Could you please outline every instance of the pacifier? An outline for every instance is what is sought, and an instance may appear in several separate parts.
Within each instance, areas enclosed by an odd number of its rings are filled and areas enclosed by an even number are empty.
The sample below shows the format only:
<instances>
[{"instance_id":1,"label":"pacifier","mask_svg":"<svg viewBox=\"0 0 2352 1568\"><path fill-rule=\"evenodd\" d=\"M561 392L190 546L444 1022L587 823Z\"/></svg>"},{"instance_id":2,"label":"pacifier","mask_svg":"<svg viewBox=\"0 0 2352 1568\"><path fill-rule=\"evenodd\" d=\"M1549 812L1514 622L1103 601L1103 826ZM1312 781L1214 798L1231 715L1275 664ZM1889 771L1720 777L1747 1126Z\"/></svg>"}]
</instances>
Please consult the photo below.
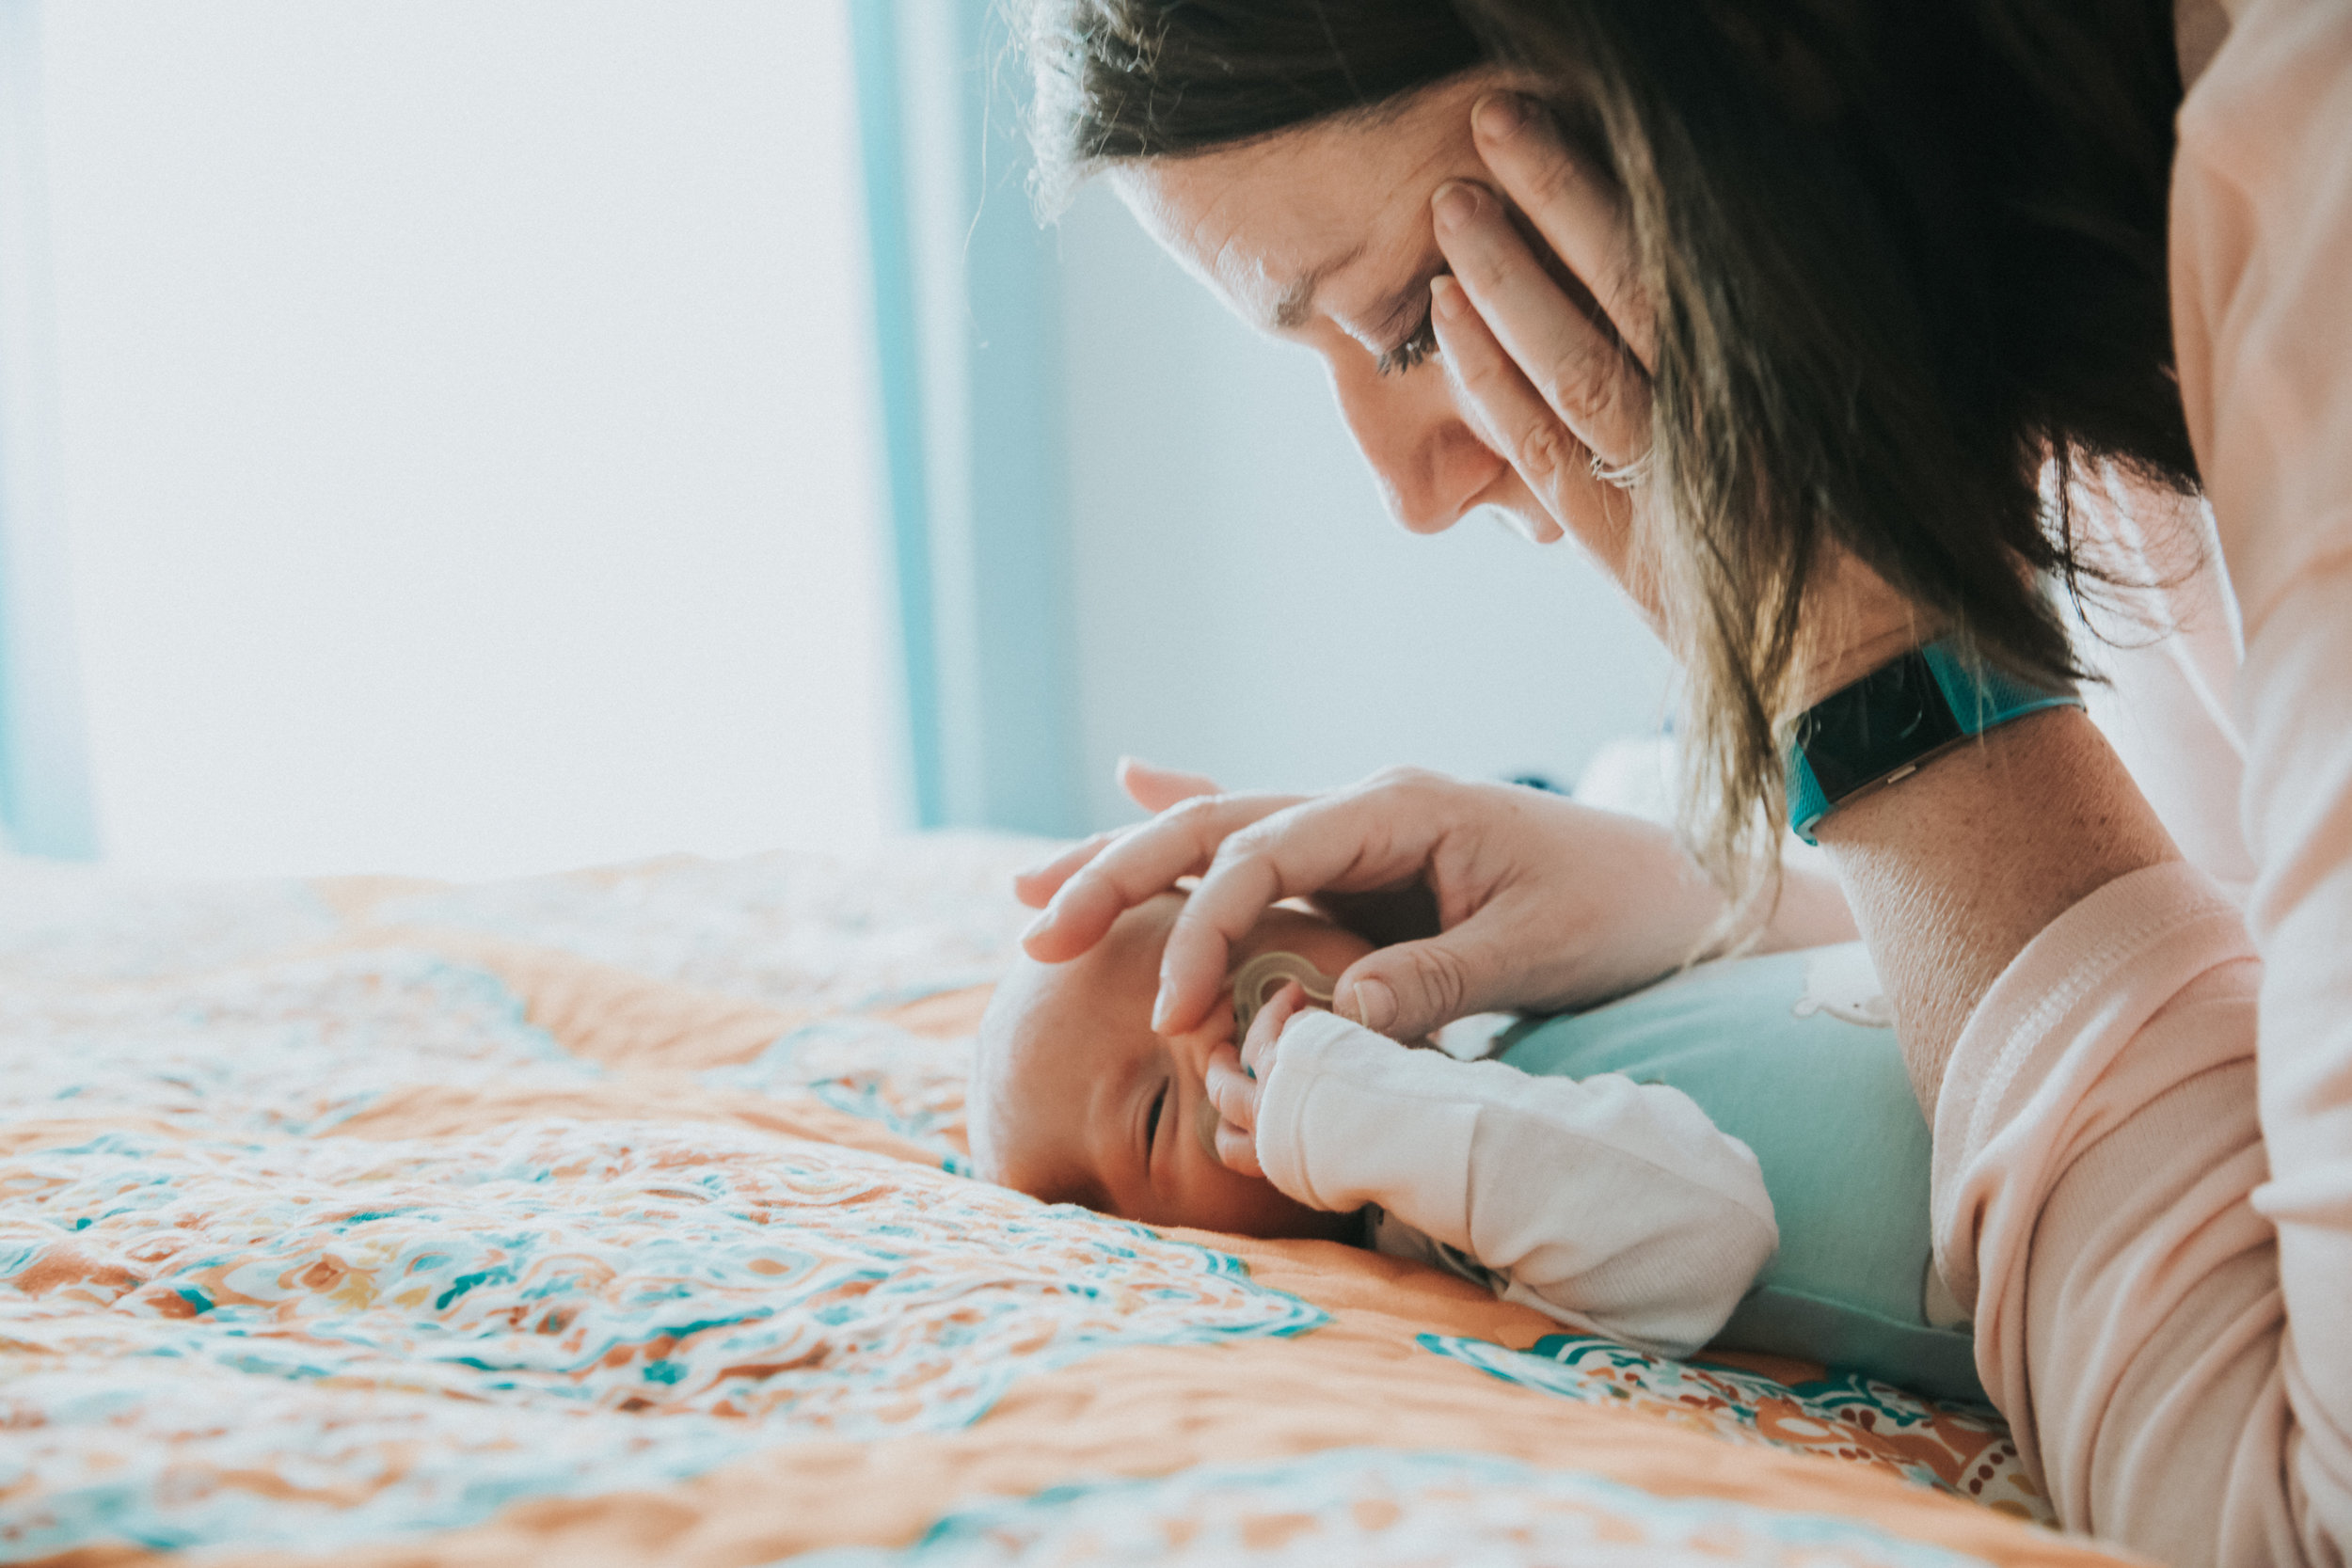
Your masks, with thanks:
<instances>
[{"instance_id":1,"label":"pacifier","mask_svg":"<svg viewBox=\"0 0 2352 1568\"><path fill-rule=\"evenodd\" d=\"M1245 1038L1255 1017L1284 984L1296 980L1311 999L1328 1007L1332 1002L1336 982L1309 960L1294 953L1272 950L1251 958L1235 973L1232 981L1236 1045Z\"/></svg>"}]
</instances>

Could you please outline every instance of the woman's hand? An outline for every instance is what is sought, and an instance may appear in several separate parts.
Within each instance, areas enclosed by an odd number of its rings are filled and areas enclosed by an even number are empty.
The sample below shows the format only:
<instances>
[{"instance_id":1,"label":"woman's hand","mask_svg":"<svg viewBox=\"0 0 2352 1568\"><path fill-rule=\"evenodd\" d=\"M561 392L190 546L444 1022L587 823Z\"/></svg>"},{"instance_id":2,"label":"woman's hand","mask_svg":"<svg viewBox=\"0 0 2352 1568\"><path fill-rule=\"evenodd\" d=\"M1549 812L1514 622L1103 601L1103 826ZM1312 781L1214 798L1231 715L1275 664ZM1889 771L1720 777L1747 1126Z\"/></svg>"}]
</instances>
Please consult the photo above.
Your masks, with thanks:
<instances>
[{"instance_id":1,"label":"woman's hand","mask_svg":"<svg viewBox=\"0 0 2352 1568\"><path fill-rule=\"evenodd\" d=\"M1200 821L1207 813L1197 809L1187 817L1221 839L1223 832L1304 800L1303 795L1259 793L1227 795L1208 777L1158 768L1129 756L1118 763L1118 781L1132 800L1155 816L1152 822L1109 830L1074 843L1049 860L1018 872L1014 879L1015 895L1025 905L1049 911L1024 933L1024 948L1041 962L1065 961L1089 950L1124 911L1174 885L1173 880L1147 887L1089 885L1068 900L1058 896L1075 875L1130 834L1161 827L1161 821L1185 802L1218 798L1216 824ZM1197 870L1204 869L1216 846L1214 839L1201 843Z\"/></svg>"},{"instance_id":2,"label":"woman's hand","mask_svg":"<svg viewBox=\"0 0 2352 1568\"><path fill-rule=\"evenodd\" d=\"M1613 996L1656 977L1688 958L1724 906L1664 828L1534 790L1398 769L1322 796L1211 795L1188 798L1146 824L1085 843L1023 879L1024 896L1053 900L1024 940L1032 958L1057 962L1090 949L1120 913L1191 875L1201 879L1174 925L1164 954L1152 1027L1169 1035L1200 1024L1221 993L1232 948L1279 898L1316 895L1328 906L1355 895L1419 892L1435 915L1432 933L1378 949L1340 976L1333 1007L1344 1017L1394 1038L1416 1038L1458 1017L1486 1010L1557 1008Z\"/></svg>"},{"instance_id":3,"label":"woman's hand","mask_svg":"<svg viewBox=\"0 0 2352 1568\"><path fill-rule=\"evenodd\" d=\"M1609 569L1656 627L1665 624L1652 575L1633 539L1633 492L1644 481L1651 439L1651 372L1656 364L1655 313L1635 272L1631 231L1618 193L1564 145L1545 110L1516 94L1500 91L1482 98L1471 113L1475 143L1494 182L1491 190L1469 182L1449 182L1433 194L1433 228L1453 272L1432 283L1432 322L1463 411L1548 512ZM1859 561L1833 546L1809 584L1797 686L1799 706L1808 705L1936 634L1911 604ZM1547 254L1531 247L1503 199L1533 228Z\"/></svg>"},{"instance_id":4,"label":"woman's hand","mask_svg":"<svg viewBox=\"0 0 2352 1568\"><path fill-rule=\"evenodd\" d=\"M1453 273L1432 284L1433 325L1463 408L1490 446L1511 463L1538 503L1601 562L1654 620L1658 606L1632 547L1630 484L1636 482L1651 441L1649 368L1654 362L1654 319L1632 269L1630 234L1615 193L1567 151L1542 111L1510 92L1482 98L1472 115L1476 144L1494 179L1494 191L1466 181L1448 182L1432 198L1435 233ZM1497 191L1524 214L1551 255L1533 251Z\"/></svg>"}]
</instances>

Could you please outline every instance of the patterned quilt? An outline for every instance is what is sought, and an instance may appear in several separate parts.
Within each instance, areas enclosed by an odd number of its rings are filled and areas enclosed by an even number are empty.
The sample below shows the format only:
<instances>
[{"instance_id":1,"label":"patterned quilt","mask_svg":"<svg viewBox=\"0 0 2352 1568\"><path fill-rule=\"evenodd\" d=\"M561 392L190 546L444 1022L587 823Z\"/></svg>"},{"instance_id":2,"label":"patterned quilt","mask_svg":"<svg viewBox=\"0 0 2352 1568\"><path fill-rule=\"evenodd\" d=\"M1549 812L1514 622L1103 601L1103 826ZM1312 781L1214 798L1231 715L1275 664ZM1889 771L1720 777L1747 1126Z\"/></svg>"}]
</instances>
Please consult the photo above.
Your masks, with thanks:
<instances>
[{"instance_id":1,"label":"patterned quilt","mask_svg":"<svg viewBox=\"0 0 2352 1568\"><path fill-rule=\"evenodd\" d=\"M2027 1564L2113 1560L2039 1527L2048 1513L1997 1417L1792 1362L1659 1360L1558 1326L1430 1270L1340 1246L1154 1230L996 1190L962 1174L961 1087L971 1032L1022 920L1007 879L1034 844L935 836L846 859L685 860L474 888L375 880L158 887L19 862L0 862L0 1560L123 1565L171 1553L207 1563L992 1564L1132 1562Z\"/></svg>"}]
</instances>

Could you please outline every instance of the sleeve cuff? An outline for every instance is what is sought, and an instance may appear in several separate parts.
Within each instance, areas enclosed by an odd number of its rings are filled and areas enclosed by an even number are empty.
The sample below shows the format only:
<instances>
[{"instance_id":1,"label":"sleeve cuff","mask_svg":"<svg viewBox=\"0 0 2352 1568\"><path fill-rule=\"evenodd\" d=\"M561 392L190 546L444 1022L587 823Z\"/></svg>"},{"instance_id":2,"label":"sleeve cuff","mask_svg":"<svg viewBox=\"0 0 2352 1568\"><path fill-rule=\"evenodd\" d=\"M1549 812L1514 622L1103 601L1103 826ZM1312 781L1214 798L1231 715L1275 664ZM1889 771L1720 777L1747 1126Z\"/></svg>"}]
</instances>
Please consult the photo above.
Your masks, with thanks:
<instances>
[{"instance_id":1,"label":"sleeve cuff","mask_svg":"<svg viewBox=\"0 0 2352 1568\"><path fill-rule=\"evenodd\" d=\"M1470 1168L1469 1141L1476 1121L1475 1107L1454 1103L1446 1089L1464 1066L1433 1051L1413 1050L1327 1011L1302 1012L1284 1028L1259 1101L1256 1139L1260 1168L1280 1192L1312 1208L1343 1212L1375 1202L1425 1213L1432 1203L1451 1213L1464 1207Z\"/></svg>"}]
</instances>

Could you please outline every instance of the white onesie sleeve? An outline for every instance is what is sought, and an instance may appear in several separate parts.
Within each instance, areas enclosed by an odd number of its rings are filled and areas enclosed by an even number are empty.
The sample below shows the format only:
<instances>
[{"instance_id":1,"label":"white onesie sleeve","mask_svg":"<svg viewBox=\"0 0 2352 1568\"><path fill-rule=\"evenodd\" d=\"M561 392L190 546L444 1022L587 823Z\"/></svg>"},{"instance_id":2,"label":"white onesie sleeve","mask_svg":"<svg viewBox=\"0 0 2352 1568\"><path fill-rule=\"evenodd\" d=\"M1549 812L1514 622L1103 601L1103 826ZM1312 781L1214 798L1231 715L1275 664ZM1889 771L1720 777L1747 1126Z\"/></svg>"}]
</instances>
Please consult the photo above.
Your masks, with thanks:
<instances>
[{"instance_id":1,"label":"white onesie sleeve","mask_svg":"<svg viewBox=\"0 0 2352 1568\"><path fill-rule=\"evenodd\" d=\"M1681 1091L1609 1074L1580 1080L1527 1074L1497 1062L1460 1062L1435 1051L1406 1048L1326 1011L1308 1011L1285 1027L1262 1090L1255 1131L1263 1173L1287 1196L1319 1209L1342 1212L1371 1205L1489 1270L1502 1297L1534 1307L1565 1324L1673 1357L1691 1354L1716 1334L1778 1247L1772 1207L1751 1149L1724 1132ZM1415 1250L1381 1227L1376 1242L1385 1252Z\"/></svg>"}]
</instances>

